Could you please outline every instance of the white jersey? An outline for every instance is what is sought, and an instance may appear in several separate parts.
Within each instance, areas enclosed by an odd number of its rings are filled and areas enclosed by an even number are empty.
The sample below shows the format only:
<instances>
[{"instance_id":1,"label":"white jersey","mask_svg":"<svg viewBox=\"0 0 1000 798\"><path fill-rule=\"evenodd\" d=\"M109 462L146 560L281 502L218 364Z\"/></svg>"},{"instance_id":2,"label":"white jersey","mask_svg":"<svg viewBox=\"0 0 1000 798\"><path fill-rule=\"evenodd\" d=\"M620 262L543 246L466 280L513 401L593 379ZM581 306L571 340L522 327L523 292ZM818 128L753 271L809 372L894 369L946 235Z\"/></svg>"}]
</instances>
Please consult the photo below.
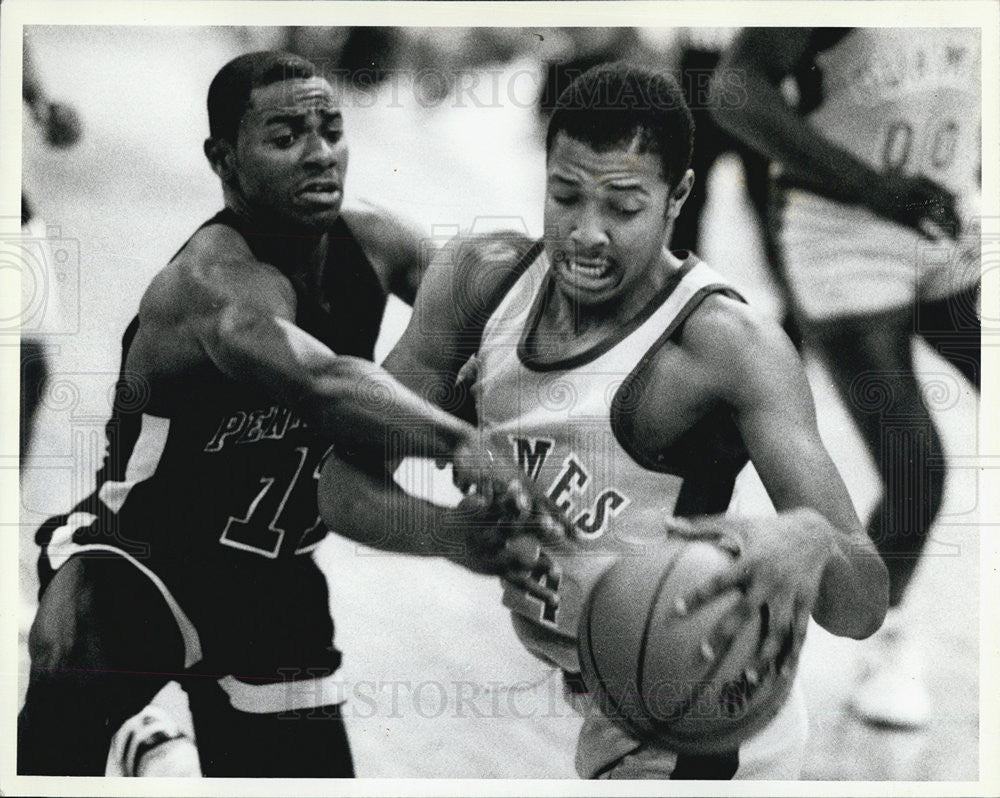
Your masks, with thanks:
<instances>
[{"instance_id":1,"label":"white jersey","mask_svg":"<svg viewBox=\"0 0 1000 798\"><path fill-rule=\"evenodd\" d=\"M726 511L736 475L747 459L731 418L710 418L683 435L676 445L651 460L631 438L628 427L632 412L643 402L642 371L650 353L666 342L704 297L713 292L736 293L711 269L692 255L633 324L627 325L614 339L566 361L535 362L527 344L552 286L548 274L548 260L536 245L533 262L512 287L485 326L478 355L477 406L480 424L495 445L512 453L523 469L572 522L577 538L571 554L559 553L563 574L557 586L561 604L554 610L508 585L503 602L512 610L516 630L530 651L568 671L579 672L575 637L580 609L591 584L610 562L623 553L639 553L645 545L666 540L663 529L635 523L641 512L655 510L665 517Z\"/></svg>"},{"instance_id":2,"label":"white jersey","mask_svg":"<svg viewBox=\"0 0 1000 798\"><path fill-rule=\"evenodd\" d=\"M978 180L980 133L980 31L967 28L854 28L828 47L817 46L810 55L821 76L819 103L806 115L810 126L878 171L898 170L910 175L924 175L961 196L975 191Z\"/></svg>"},{"instance_id":3,"label":"white jersey","mask_svg":"<svg viewBox=\"0 0 1000 798\"><path fill-rule=\"evenodd\" d=\"M914 230L880 216L863 205L842 203L824 196L823 187L804 176L783 173L781 180L786 189L778 214L785 275L797 314L815 323L912 308L915 302L936 302L980 283L979 235L974 233L979 215L980 115L980 35L975 29L816 29L807 52L795 68L799 89L799 107L813 130L880 172L894 171L926 177L956 194L958 214L966 231L954 242L944 241L931 245Z\"/></svg>"}]
</instances>

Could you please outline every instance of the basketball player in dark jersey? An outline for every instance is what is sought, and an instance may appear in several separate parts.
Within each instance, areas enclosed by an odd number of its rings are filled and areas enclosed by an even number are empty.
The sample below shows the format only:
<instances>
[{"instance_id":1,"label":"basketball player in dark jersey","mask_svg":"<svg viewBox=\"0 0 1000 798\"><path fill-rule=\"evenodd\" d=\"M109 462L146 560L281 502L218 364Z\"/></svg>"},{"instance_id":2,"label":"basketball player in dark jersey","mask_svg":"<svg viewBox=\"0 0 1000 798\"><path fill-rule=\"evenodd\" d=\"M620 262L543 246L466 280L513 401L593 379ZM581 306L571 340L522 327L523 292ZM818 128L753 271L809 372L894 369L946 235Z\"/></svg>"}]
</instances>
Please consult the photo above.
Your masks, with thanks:
<instances>
[{"instance_id":1,"label":"basketball player in dark jersey","mask_svg":"<svg viewBox=\"0 0 1000 798\"><path fill-rule=\"evenodd\" d=\"M39 530L41 603L28 640L33 670L19 721L18 768L21 774L103 775L111 735L174 677L188 690L204 774L227 776L351 776L354 768L330 680L342 657L334 646L325 579L309 554L328 531L317 514L316 483L322 458L334 447L392 453L403 436L428 455L453 461L457 484L507 503L520 520L516 534L554 534L552 525L540 521L530 487L519 486L517 467L481 448L474 429L407 390L370 361L389 290L412 302L419 274L418 239L395 219L375 209L340 210L348 156L341 115L331 87L311 63L293 55L265 52L241 56L223 67L208 90L211 135L204 150L223 187L226 208L199 228L150 285L124 337L122 362L106 457L93 494ZM503 532L465 546L475 527L456 524L427 532L425 554L448 553L474 568L523 578L534 562L503 546Z\"/></svg>"},{"instance_id":2,"label":"basketball player in dark jersey","mask_svg":"<svg viewBox=\"0 0 1000 798\"><path fill-rule=\"evenodd\" d=\"M745 30L736 41L722 68L746 76L746 103L717 111L718 122L779 165L778 188L783 199L776 214L789 292L808 343L820 353L875 462L883 492L867 526L890 572L890 611L878 641L881 660L853 698L854 707L864 718L880 723L912 728L929 721L931 709L922 674L920 649L903 622L903 600L943 497L945 474L941 441L922 395L913 361L915 338L921 336L978 390L980 377L980 324L977 307L980 277L979 234L961 226L979 214L980 44L976 29L806 28ZM790 102L786 82L796 85L797 102Z\"/></svg>"},{"instance_id":3,"label":"basketball player in dark jersey","mask_svg":"<svg viewBox=\"0 0 1000 798\"><path fill-rule=\"evenodd\" d=\"M676 611L687 613L718 592L738 584L746 592L742 606L703 640L703 652L710 661L724 653L739 626L767 604L770 629L747 679L796 660L810 615L833 634L861 638L872 634L883 620L888 576L817 433L812 399L797 353L778 325L754 313L727 283L691 253L667 250L673 224L694 182L689 165L693 129L679 86L669 76L625 63L589 69L562 94L548 128L545 240L498 236L460 242L449 258L432 264L420 288L409 327L384 364L406 384L425 395L452 396L448 387L460 377L474 379L475 410L483 437L517 455L523 469L571 521L573 537L550 555L561 563L557 606L548 605L509 585L504 593L519 635L530 651L565 671L571 692L580 685L575 640L579 609L599 573L618 556L642 556L643 546L666 545L668 526L678 535L715 539L737 554L731 570L684 599ZM711 757L681 757L652 741L635 739L602 715L587 716L577 750L577 771L585 778L795 778L801 765L805 726L791 708L742 750ZM407 550L422 525L436 526L447 511L396 488L377 463L338 454L323 465L319 497L323 516L343 534L373 545ZM736 476L750 458L779 513L769 518L725 518ZM377 502L400 508L375 518L365 509Z\"/></svg>"}]
</instances>

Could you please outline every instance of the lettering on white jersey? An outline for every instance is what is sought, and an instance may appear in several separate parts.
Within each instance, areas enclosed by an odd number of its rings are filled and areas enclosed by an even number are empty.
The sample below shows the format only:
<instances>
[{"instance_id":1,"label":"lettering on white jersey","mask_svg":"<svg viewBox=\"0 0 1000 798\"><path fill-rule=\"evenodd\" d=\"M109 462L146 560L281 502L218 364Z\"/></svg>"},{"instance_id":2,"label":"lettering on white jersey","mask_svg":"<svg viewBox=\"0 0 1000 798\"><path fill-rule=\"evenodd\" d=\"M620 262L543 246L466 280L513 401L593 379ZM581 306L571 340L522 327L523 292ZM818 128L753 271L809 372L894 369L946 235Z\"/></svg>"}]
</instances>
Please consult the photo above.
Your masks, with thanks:
<instances>
[{"instance_id":1,"label":"lettering on white jersey","mask_svg":"<svg viewBox=\"0 0 1000 798\"><path fill-rule=\"evenodd\" d=\"M609 521L620 512L630 503L629 499L616 490L612 488L601 492L590 509L582 513L573 520L573 524L581 538L588 539L599 537L604 534Z\"/></svg>"},{"instance_id":2,"label":"lettering on white jersey","mask_svg":"<svg viewBox=\"0 0 1000 798\"><path fill-rule=\"evenodd\" d=\"M570 453L565 458L560 472L546 493L559 510L570 516L572 507L572 500L568 495L582 493L589 479L589 475L574 454Z\"/></svg>"},{"instance_id":3,"label":"lettering on white jersey","mask_svg":"<svg viewBox=\"0 0 1000 798\"><path fill-rule=\"evenodd\" d=\"M927 88L938 89L943 85L964 88L968 87L976 67L973 48L952 42L939 42L923 40L911 41L893 41L893 47L883 47L870 51L850 69L847 82L852 100L869 106L873 101L898 97L905 92Z\"/></svg>"},{"instance_id":4,"label":"lettering on white jersey","mask_svg":"<svg viewBox=\"0 0 1000 798\"><path fill-rule=\"evenodd\" d=\"M508 437L514 451L514 456L521 470L533 480L537 480L539 474L555 442L552 438L526 438L510 435Z\"/></svg>"},{"instance_id":5,"label":"lettering on white jersey","mask_svg":"<svg viewBox=\"0 0 1000 798\"><path fill-rule=\"evenodd\" d=\"M581 539L594 539L604 534L611 519L628 506L630 499L613 487L603 489L589 507L579 512L574 505L573 497L582 494L591 477L577 456L572 452L564 459L562 467L546 493L556 506L570 518ZM548 457L555 445L555 441L550 438L531 438L508 435L516 459L522 471L533 480L537 479Z\"/></svg>"}]
</instances>

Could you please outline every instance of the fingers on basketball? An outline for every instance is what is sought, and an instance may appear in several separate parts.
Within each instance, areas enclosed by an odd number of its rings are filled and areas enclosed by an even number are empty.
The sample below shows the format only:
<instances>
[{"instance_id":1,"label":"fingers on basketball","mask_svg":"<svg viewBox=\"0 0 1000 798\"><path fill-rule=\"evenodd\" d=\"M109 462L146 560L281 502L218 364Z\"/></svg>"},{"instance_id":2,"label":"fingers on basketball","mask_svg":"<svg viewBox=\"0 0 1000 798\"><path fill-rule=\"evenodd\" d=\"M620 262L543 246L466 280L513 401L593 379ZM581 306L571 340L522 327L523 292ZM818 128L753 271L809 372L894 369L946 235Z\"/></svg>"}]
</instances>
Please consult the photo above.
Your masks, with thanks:
<instances>
[{"instance_id":1,"label":"fingers on basketball","mask_svg":"<svg viewBox=\"0 0 1000 798\"><path fill-rule=\"evenodd\" d=\"M651 557L624 558L606 571L591 592L581 618L578 649L584 681L605 712L633 734L654 737L672 750L694 754L730 751L765 725L784 703L791 677L780 676L774 663L760 659L761 648L771 643L772 624L759 595L749 596L741 586L745 578L730 556L711 543L676 541ZM785 605L772 659L780 654L793 671L800 645L792 624L801 621L788 600ZM680 616L672 610L678 596L694 594L717 597Z\"/></svg>"},{"instance_id":2,"label":"fingers on basketball","mask_svg":"<svg viewBox=\"0 0 1000 798\"><path fill-rule=\"evenodd\" d=\"M674 611L677 616L683 616L692 614L717 596L733 588L741 588L745 581L745 575L741 569L735 565L730 568L712 575L696 588L678 597L674 603Z\"/></svg>"}]
</instances>

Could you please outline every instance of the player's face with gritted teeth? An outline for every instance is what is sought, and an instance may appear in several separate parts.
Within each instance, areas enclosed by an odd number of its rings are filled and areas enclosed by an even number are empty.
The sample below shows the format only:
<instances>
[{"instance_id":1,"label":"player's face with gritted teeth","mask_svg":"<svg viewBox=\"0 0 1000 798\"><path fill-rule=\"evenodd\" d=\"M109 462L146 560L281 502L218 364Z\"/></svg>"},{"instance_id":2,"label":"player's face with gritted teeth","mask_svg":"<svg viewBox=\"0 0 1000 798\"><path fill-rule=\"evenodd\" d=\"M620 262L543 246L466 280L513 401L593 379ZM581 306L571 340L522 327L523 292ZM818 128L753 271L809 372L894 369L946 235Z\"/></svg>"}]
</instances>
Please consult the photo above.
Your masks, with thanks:
<instances>
[{"instance_id":1,"label":"player's face with gritted teeth","mask_svg":"<svg viewBox=\"0 0 1000 798\"><path fill-rule=\"evenodd\" d=\"M668 230L666 211L670 190L662 174L660 157L650 153L637 153L627 146L606 152L597 152L586 144L559 133L548 154L545 212L546 248L558 286L570 300L583 307L605 306L614 301L616 308L627 313L633 295L640 302L644 293L632 290L644 282L652 284L650 271L659 267Z\"/></svg>"},{"instance_id":2,"label":"player's face with gritted teeth","mask_svg":"<svg viewBox=\"0 0 1000 798\"><path fill-rule=\"evenodd\" d=\"M321 77L283 81L253 90L248 109L241 121L236 151L236 174L240 192L253 211L274 217L293 227L312 229L325 229L337 218L341 206L348 153L341 114L330 84Z\"/></svg>"}]
</instances>

